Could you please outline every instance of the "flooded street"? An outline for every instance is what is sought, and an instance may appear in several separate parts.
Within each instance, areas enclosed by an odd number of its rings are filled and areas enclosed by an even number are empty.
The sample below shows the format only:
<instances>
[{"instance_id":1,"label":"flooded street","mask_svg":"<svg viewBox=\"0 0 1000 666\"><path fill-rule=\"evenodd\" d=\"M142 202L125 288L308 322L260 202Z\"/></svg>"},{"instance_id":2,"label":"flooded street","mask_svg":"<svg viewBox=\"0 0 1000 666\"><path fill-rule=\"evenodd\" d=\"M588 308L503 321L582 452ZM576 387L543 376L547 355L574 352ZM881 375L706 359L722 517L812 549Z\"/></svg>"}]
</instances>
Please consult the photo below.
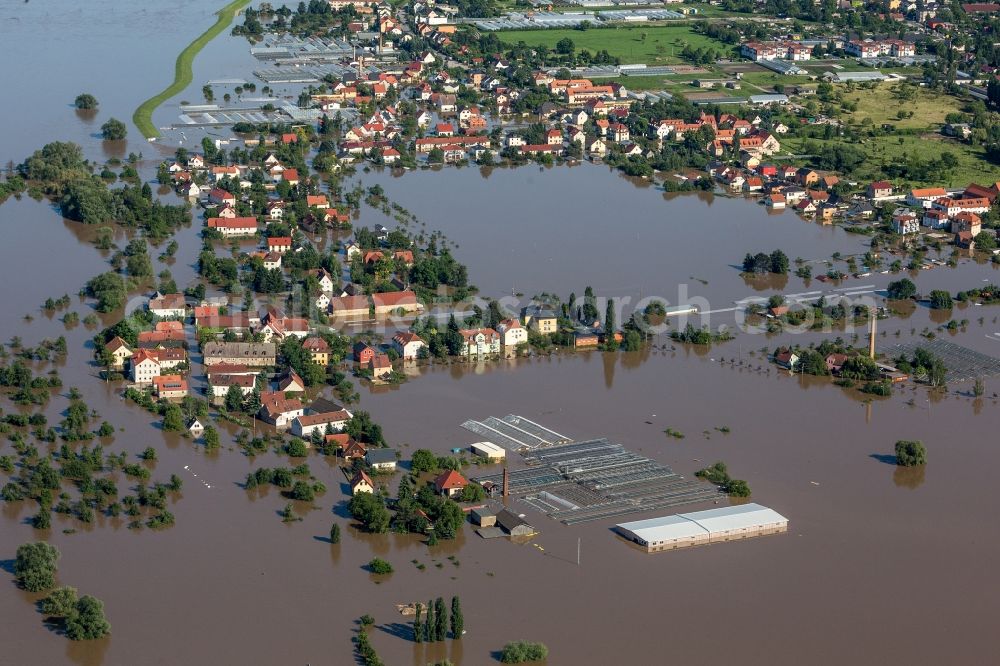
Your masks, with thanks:
<instances>
[{"instance_id":1,"label":"flooded street","mask_svg":"<svg viewBox=\"0 0 1000 666\"><path fill-rule=\"evenodd\" d=\"M684 663L800 664L981 663L992 648L990 628L997 614L995 500L979 472L999 465L1000 378L986 379L986 397L973 399L967 382L929 399L925 388L903 387L890 398L865 399L822 378L790 376L769 365L759 349L832 338L834 333L748 335L707 349L673 345L661 336L644 352L564 354L491 363L420 366L401 387L362 388L359 408L370 412L405 459L418 447L444 454L478 439L459 426L466 419L517 413L576 439L606 437L687 475L720 459L753 489L753 499L789 517L787 534L658 554L643 553L613 534L612 525L665 512L564 527L516 499L509 507L541 531L528 545L480 538L468 524L456 539L430 548L414 535L366 535L349 526L349 486L334 459L311 454L306 463L329 490L311 506L295 503L300 522L283 523L278 513L288 501L275 489L246 491L241 485L249 471L289 463L274 452L248 459L232 442L237 429L221 427L224 447L211 455L191 439L162 431L158 419L120 398L121 385L102 383L92 359L93 327L65 325L39 308L46 298L68 294L81 319L93 310L76 293L88 279L108 269L109 254L93 247L94 229L62 219L53 205L25 198L0 205L3 300L0 341L19 336L27 346L65 334L69 351L65 362L33 365L38 374L57 368L64 384L45 407L51 425L61 420L70 387L79 387L87 404L119 429L107 452L158 450L151 480L183 479L181 498L170 507L177 524L162 531L126 529L127 519L100 516L89 526L57 514L48 532L30 527L34 502L0 503L1 664L350 664L356 619L367 612L376 618L371 642L386 664L422 666L445 658L463 666L496 663L496 652L511 639L544 641L551 664L606 664ZM703 323L733 324L738 299L780 292L878 290L900 275L874 275L836 285L794 278L747 284L736 267L746 252L781 250L815 261L865 252L867 239L733 197L667 194L590 164L571 167L357 173L356 181L384 186L388 197L449 238L482 296L582 292L589 283L599 296L679 300L679 288L719 312ZM76 140L92 159L106 160L111 150L155 152L131 125L127 147L110 148L92 136L107 116L129 121L136 104L168 83L177 51L205 28L215 7L186 0L168 6L36 2L0 7L6 60L20 63L10 81L37 113L5 105L1 158L18 162L48 140ZM17 545L43 537L62 551L57 580L103 600L113 633L98 641L72 642L46 627L31 595L17 588L10 572ZM879 322L879 347L909 340L952 319L969 319L965 330L937 336L1000 357L1000 307L961 306L948 315L919 307L904 317ZM460 595L468 634L460 641L417 645L396 604ZM222 35L197 58L192 92L208 78L252 70L245 41ZM998 280L996 265L967 262L911 274L919 291L968 289ZM168 264L153 258L154 274L167 267L182 288L193 279L201 226L198 221L176 233L180 249ZM904 438L921 439L929 449L926 469L903 469L882 460ZM84 90L102 102L96 119L79 117L69 105ZM377 578L362 568L374 555L390 561L396 573ZM158 125L176 121L176 98L153 115ZM365 206L359 224L389 223ZM332 520L344 529L340 545L327 541ZM121 494L135 483L117 473ZM19 409L4 399L5 414Z\"/></svg>"}]
</instances>

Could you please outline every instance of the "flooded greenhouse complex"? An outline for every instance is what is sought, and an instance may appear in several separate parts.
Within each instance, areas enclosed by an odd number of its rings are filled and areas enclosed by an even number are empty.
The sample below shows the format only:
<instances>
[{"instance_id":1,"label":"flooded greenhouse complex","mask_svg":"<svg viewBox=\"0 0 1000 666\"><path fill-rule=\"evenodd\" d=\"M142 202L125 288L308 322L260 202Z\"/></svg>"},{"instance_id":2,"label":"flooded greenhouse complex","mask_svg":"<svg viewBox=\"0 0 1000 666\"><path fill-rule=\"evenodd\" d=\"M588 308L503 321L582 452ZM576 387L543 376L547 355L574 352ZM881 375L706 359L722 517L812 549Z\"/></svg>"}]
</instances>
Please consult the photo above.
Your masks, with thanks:
<instances>
[{"instance_id":1,"label":"flooded greenhouse complex","mask_svg":"<svg viewBox=\"0 0 1000 666\"><path fill-rule=\"evenodd\" d=\"M476 477L476 481L489 488L503 488L504 496L516 496L530 506L554 519L570 525L638 512L719 499L719 491L715 486L681 476L664 464L630 451L606 438L569 442L567 438L522 417L510 415L501 419L491 417L481 422L468 420L463 427L486 437L493 435L505 448L520 451L527 468Z\"/></svg>"}]
</instances>

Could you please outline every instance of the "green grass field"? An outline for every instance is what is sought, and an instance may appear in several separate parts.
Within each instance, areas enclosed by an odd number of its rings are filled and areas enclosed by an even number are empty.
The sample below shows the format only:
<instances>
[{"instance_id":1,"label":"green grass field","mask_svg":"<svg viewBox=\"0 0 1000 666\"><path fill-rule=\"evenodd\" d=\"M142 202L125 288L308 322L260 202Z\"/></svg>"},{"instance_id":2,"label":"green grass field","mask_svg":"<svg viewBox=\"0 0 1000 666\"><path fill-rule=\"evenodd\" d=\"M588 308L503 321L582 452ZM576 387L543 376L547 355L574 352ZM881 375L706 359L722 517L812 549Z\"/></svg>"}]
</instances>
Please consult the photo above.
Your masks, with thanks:
<instances>
[{"instance_id":1,"label":"green grass field","mask_svg":"<svg viewBox=\"0 0 1000 666\"><path fill-rule=\"evenodd\" d=\"M694 48L712 48L727 54L732 48L725 44L692 31L688 25L651 25L639 27L592 28L585 31L570 29L504 31L497 33L502 42L516 44L521 41L530 46L546 46L553 50L557 42L565 37L572 40L577 51L584 50L594 53L606 49L610 55L620 58L623 64L642 63L652 64L656 63L667 64L683 62L679 54L686 44Z\"/></svg>"},{"instance_id":2,"label":"green grass field","mask_svg":"<svg viewBox=\"0 0 1000 666\"><path fill-rule=\"evenodd\" d=\"M194 59L201 49L225 29L232 21L237 13L244 5L248 4L250 0L234 0L217 12L219 20L190 44L178 55L175 65L175 77L173 83L160 93L142 103L133 114L133 122L147 139L159 136L159 132L152 121L152 114L160 104L183 91L191 82L193 78L192 66Z\"/></svg>"},{"instance_id":3,"label":"green grass field","mask_svg":"<svg viewBox=\"0 0 1000 666\"><path fill-rule=\"evenodd\" d=\"M907 183L913 186L939 185L947 187L963 187L972 182L983 184L1000 181L1000 167L987 161L983 149L952 140L930 133L920 135L897 136L890 134L853 145L866 153L870 158L867 164L855 174L861 180L874 180L884 177L881 166L905 155L916 157L923 161L938 158L945 152L954 153L959 165L947 175L930 181ZM802 146L804 142L825 143L818 139L784 138L782 142L782 152L796 154L802 152Z\"/></svg>"},{"instance_id":4,"label":"green grass field","mask_svg":"<svg viewBox=\"0 0 1000 666\"><path fill-rule=\"evenodd\" d=\"M961 111L960 103L953 97L923 89L916 89L914 98L910 100L899 100L893 93L901 84L883 83L871 90L848 90L838 85L838 90L843 93L844 100L857 103L859 108L853 113L843 112L842 119L852 122L860 122L869 119L876 125L890 123L901 129L936 129L945 122L945 118L949 113ZM898 119L896 114L901 110L914 112L913 118Z\"/></svg>"}]
</instances>

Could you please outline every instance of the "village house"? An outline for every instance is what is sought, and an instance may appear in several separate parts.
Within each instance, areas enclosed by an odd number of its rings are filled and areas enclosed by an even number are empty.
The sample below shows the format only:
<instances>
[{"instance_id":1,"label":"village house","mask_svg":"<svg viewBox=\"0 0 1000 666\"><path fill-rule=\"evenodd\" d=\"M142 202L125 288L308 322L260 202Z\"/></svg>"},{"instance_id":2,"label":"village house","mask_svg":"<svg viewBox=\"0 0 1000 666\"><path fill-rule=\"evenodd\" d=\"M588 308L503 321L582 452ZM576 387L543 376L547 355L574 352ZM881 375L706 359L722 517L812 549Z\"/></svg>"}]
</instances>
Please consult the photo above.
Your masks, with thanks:
<instances>
[{"instance_id":1,"label":"village house","mask_svg":"<svg viewBox=\"0 0 1000 666\"><path fill-rule=\"evenodd\" d=\"M392 339L392 346L396 350L400 357L406 360L418 358L422 350L427 347L425 341L415 333L407 331L395 333Z\"/></svg>"},{"instance_id":2,"label":"village house","mask_svg":"<svg viewBox=\"0 0 1000 666\"><path fill-rule=\"evenodd\" d=\"M367 450L365 457L366 461L371 468L379 472L390 472L396 470L397 458L395 450L387 448L374 448Z\"/></svg>"},{"instance_id":3,"label":"village house","mask_svg":"<svg viewBox=\"0 0 1000 666\"><path fill-rule=\"evenodd\" d=\"M557 332L558 328L558 318L554 311L548 308L538 305L530 305L522 309L521 317L529 329L541 334L549 334Z\"/></svg>"},{"instance_id":4,"label":"village house","mask_svg":"<svg viewBox=\"0 0 1000 666\"><path fill-rule=\"evenodd\" d=\"M155 396L160 399L180 399L188 396L188 385L187 381L177 374L163 375L152 378Z\"/></svg>"},{"instance_id":5,"label":"village house","mask_svg":"<svg viewBox=\"0 0 1000 666\"><path fill-rule=\"evenodd\" d=\"M791 370L798 364L800 357L790 350L783 350L774 355L774 362L780 367Z\"/></svg>"},{"instance_id":6,"label":"village house","mask_svg":"<svg viewBox=\"0 0 1000 666\"><path fill-rule=\"evenodd\" d=\"M374 483L369 475L363 470L359 469L354 475L350 482L352 496L363 492L374 493L375 488Z\"/></svg>"},{"instance_id":7,"label":"village house","mask_svg":"<svg viewBox=\"0 0 1000 666\"><path fill-rule=\"evenodd\" d=\"M212 218L207 221L207 228L217 230L224 238L243 236L248 236L256 234L258 230L258 223L256 217L239 217L231 219L219 218Z\"/></svg>"},{"instance_id":8,"label":"village house","mask_svg":"<svg viewBox=\"0 0 1000 666\"><path fill-rule=\"evenodd\" d=\"M382 315L386 315L398 312L408 313L421 311L423 307L419 302L416 295L413 291L407 291L387 292L382 292L373 294L372 299L376 316Z\"/></svg>"},{"instance_id":9,"label":"village house","mask_svg":"<svg viewBox=\"0 0 1000 666\"><path fill-rule=\"evenodd\" d=\"M266 242L268 252L283 253L289 251L292 246L292 239L289 237L269 237Z\"/></svg>"},{"instance_id":10,"label":"village house","mask_svg":"<svg viewBox=\"0 0 1000 666\"><path fill-rule=\"evenodd\" d=\"M475 329L460 329L459 333L463 336L463 345L461 349L460 355L465 356L481 356L491 354L499 354L501 350L500 339L499 335L493 328L479 328Z\"/></svg>"},{"instance_id":11,"label":"village house","mask_svg":"<svg viewBox=\"0 0 1000 666\"><path fill-rule=\"evenodd\" d=\"M184 317L186 313L186 306L183 294L158 294L148 301L148 309L154 316L165 318Z\"/></svg>"},{"instance_id":12,"label":"village house","mask_svg":"<svg viewBox=\"0 0 1000 666\"><path fill-rule=\"evenodd\" d=\"M894 233L906 235L911 234L918 233L920 228L920 222L915 213L907 209L897 209L893 214L891 223L891 227Z\"/></svg>"},{"instance_id":13,"label":"village house","mask_svg":"<svg viewBox=\"0 0 1000 666\"><path fill-rule=\"evenodd\" d=\"M356 342L353 348L353 353L355 361L359 364L365 366L369 364L374 356L377 352L377 349L373 346L363 342Z\"/></svg>"},{"instance_id":14,"label":"village house","mask_svg":"<svg viewBox=\"0 0 1000 666\"><path fill-rule=\"evenodd\" d=\"M218 206L235 206L237 201L235 195L225 190L218 188L214 188L210 190L208 198L209 202Z\"/></svg>"},{"instance_id":15,"label":"village house","mask_svg":"<svg viewBox=\"0 0 1000 666\"><path fill-rule=\"evenodd\" d=\"M502 321L496 326L497 333L500 335L502 347L507 350L513 350L519 345L527 343L528 339L528 332L521 324L519 320L511 318Z\"/></svg>"},{"instance_id":16,"label":"village house","mask_svg":"<svg viewBox=\"0 0 1000 666\"><path fill-rule=\"evenodd\" d=\"M347 441L341 447L340 451L343 458L349 461L356 459L363 459L367 452L367 448L365 444L356 441L348 437ZM327 438L338 437L343 435L326 435Z\"/></svg>"},{"instance_id":17,"label":"village house","mask_svg":"<svg viewBox=\"0 0 1000 666\"><path fill-rule=\"evenodd\" d=\"M218 400L225 398L228 392L232 386L237 386L245 397L253 392L255 385L256 377L251 374L241 374L235 375L216 373L210 373L208 376L209 391L212 397Z\"/></svg>"},{"instance_id":18,"label":"village house","mask_svg":"<svg viewBox=\"0 0 1000 666\"><path fill-rule=\"evenodd\" d=\"M330 312L336 318L345 318L345 319L366 317L370 316L370 302L368 296L358 295L349 295L345 296L335 297L330 299Z\"/></svg>"},{"instance_id":19,"label":"village house","mask_svg":"<svg viewBox=\"0 0 1000 666\"><path fill-rule=\"evenodd\" d=\"M112 368L119 371L123 369L126 361L133 355L132 351L121 337L115 336L112 340L105 345L105 351L109 354L112 361Z\"/></svg>"},{"instance_id":20,"label":"village house","mask_svg":"<svg viewBox=\"0 0 1000 666\"><path fill-rule=\"evenodd\" d=\"M951 222L946 212L932 208L927 208L923 210L922 222L923 226L936 230L942 230L949 229Z\"/></svg>"},{"instance_id":21,"label":"village house","mask_svg":"<svg viewBox=\"0 0 1000 666\"><path fill-rule=\"evenodd\" d=\"M292 393L303 393L306 387L305 383L299 375L293 370L289 368L277 378L278 391L285 394Z\"/></svg>"},{"instance_id":22,"label":"village house","mask_svg":"<svg viewBox=\"0 0 1000 666\"><path fill-rule=\"evenodd\" d=\"M893 196L893 187L891 183L887 181L876 181L869 184L866 191L868 198L873 199L878 199Z\"/></svg>"},{"instance_id":23,"label":"village house","mask_svg":"<svg viewBox=\"0 0 1000 666\"><path fill-rule=\"evenodd\" d=\"M438 494L449 498L453 498L462 494L463 490L468 486L469 482L460 474L456 471L452 470L447 470L434 479L434 485L435 489Z\"/></svg>"},{"instance_id":24,"label":"village house","mask_svg":"<svg viewBox=\"0 0 1000 666\"><path fill-rule=\"evenodd\" d=\"M392 374L393 370L392 364L388 354L381 352L375 353L366 368L372 373L372 379L382 379Z\"/></svg>"},{"instance_id":25,"label":"village house","mask_svg":"<svg viewBox=\"0 0 1000 666\"><path fill-rule=\"evenodd\" d=\"M223 363L256 367L267 366L274 366L276 362L276 346L272 343L224 342L211 341L204 344L202 348L203 356L203 363L207 366Z\"/></svg>"},{"instance_id":26,"label":"village house","mask_svg":"<svg viewBox=\"0 0 1000 666\"><path fill-rule=\"evenodd\" d=\"M310 437L315 431L324 435L328 427L334 431L342 431L352 415L346 408L341 410L299 416L292 421L291 432L295 435L301 437Z\"/></svg>"},{"instance_id":27,"label":"village house","mask_svg":"<svg viewBox=\"0 0 1000 666\"><path fill-rule=\"evenodd\" d=\"M154 378L160 376L161 366L154 354L153 351L140 349L131 355L130 366L131 371L130 376L132 382L136 384L143 385L151 384Z\"/></svg>"},{"instance_id":28,"label":"village house","mask_svg":"<svg viewBox=\"0 0 1000 666\"><path fill-rule=\"evenodd\" d=\"M917 207L930 208L934 201L947 196L947 191L941 187L934 187L930 188L919 188L911 190L908 194L905 200L908 205Z\"/></svg>"},{"instance_id":29,"label":"village house","mask_svg":"<svg viewBox=\"0 0 1000 666\"><path fill-rule=\"evenodd\" d=\"M270 424L279 429L287 428L296 419L304 415L304 404L297 398L286 398L282 392L267 392L261 394L261 407L258 413L258 417L265 422Z\"/></svg>"},{"instance_id":30,"label":"village house","mask_svg":"<svg viewBox=\"0 0 1000 666\"><path fill-rule=\"evenodd\" d=\"M982 230L982 225L981 218L974 213L964 211L957 214L951 221L951 232L956 234L967 232L973 239L980 234Z\"/></svg>"},{"instance_id":31,"label":"village house","mask_svg":"<svg viewBox=\"0 0 1000 666\"><path fill-rule=\"evenodd\" d=\"M325 366L329 364L329 358L330 348L326 340L320 337L307 337L302 344L302 348L309 353L312 363L319 365Z\"/></svg>"}]
</instances>

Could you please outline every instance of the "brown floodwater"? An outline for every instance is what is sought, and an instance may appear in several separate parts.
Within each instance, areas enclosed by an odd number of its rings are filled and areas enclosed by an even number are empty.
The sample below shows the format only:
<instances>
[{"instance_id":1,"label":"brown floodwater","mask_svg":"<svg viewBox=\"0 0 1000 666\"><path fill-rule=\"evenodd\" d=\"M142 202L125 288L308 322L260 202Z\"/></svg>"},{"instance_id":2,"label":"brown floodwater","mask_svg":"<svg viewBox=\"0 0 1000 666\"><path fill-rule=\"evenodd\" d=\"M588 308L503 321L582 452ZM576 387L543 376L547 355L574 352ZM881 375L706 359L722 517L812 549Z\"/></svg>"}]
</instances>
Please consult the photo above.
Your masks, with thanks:
<instances>
[{"instance_id":1,"label":"brown floodwater","mask_svg":"<svg viewBox=\"0 0 1000 666\"><path fill-rule=\"evenodd\" d=\"M0 206L3 301L0 341L19 335L27 345L65 334L70 355L55 366L67 387L45 407L50 423L60 420L69 386L80 387L88 404L121 429L110 451L159 449L152 480L182 476L184 493L171 508L178 523L162 532L127 530L123 520L99 518L88 528L57 515L49 532L38 533L26 523L34 506L0 504L0 554L6 591L0 595L0 664L351 664L354 621L365 612L377 618L371 640L385 663L421 665L446 658L463 665L485 664L508 639L541 640L550 647L550 664L658 663L739 660L744 663L976 663L989 660L991 622L997 610L994 555L1000 544L988 482L972 471L1000 464L996 441L1000 404L991 397L972 399L962 384L928 398L924 389L902 388L891 398L870 400L818 378L789 376L768 365L758 349L833 337L833 333L747 335L711 348L690 348L658 338L655 347L633 354L563 354L501 362L407 367L409 382L362 392L359 408L369 410L403 454L422 446L443 453L476 440L458 425L467 418L518 413L575 438L606 436L686 474L720 459L753 488L753 498L790 518L787 534L664 554L642 554L609 531L615 519L564 527L517 501L511 503L542 531L530 544L481 540L468 525L456 540L429 548L413 535L365 535L347 526L347 486L334 460L309 457L312 473L330 489L312 507L296 506L303 521L285 524L277 514L287 502L275 489L247 493L239 484L256 467L288 463L271 453L250 460L230 445L208 456L195 441L162 432L151 415L121 401L118 386L101 383L91 362L90 331L82 323L70 329L38 308L45 299L68 293L81 319L91 307L74 295L85 280L106 269L109 254L93 248L94 230L62 219L48 203L21 199ZM893 276L878 275L833 286L791 278L745 282L734 266L746 251L780 249L814 261L864 250L864 239L726 196L665 194L588 164L572 168L456 169L426 172L358 174L458 244L456 254L485 295L555 291L564 297L592 283L599 296L658 297L677 302L678 284L720 310L747 296L821 291L867 284L881 290ZM122 7L104 0L84 5L64 1L0 7L7 52L17 90L33 105L28 131L5 133L1 158L18 160L50 138L76 139L93 159L147 147L132 128L128 146L108 147L92 137L107 116L129 119L134 105L167 83L176 51L204 29L213 7L184 0L170 8ZM97 642L73 643L46 628L29 595L17 589L8 572L17 544L45 537L62 551L58 581L104 600L114 634ZM970 320L965 330L937 335L1000 356L1000 308L963 306L948 315L918 306L879 324L880 345L909 339L952 318ZM468 632L464 639L431 646L415 644L394 604L460 594ZM192 87L157 113L157 125L175 121L181 98L193 99L204 80L250 70L245 41L215 39L197 60ZM997 277L993 266L967 262L912 274L920 290L970 288ZM177 257L162 263L151 249L155 273L168 267L182 287L193 278L200 224L179 230ZM883 461L900 438L922 438L930 451L927 468L901 469ZM76 114L66 105L84 89L102 100L98 114ZM379 580L362 568L375 555L390 560L396 572ZM5 128L26 123L21 105L6 105ZM345 527L341 545L324 540L334 519ZM733 312L719 312L710 323L733 323ZM385 220L366 207L361 224ZM986 380L987 397L1000 389L994 377ZM684 439L667 438L666 428L682 431Z\"/></svg>"}]
</instances>

